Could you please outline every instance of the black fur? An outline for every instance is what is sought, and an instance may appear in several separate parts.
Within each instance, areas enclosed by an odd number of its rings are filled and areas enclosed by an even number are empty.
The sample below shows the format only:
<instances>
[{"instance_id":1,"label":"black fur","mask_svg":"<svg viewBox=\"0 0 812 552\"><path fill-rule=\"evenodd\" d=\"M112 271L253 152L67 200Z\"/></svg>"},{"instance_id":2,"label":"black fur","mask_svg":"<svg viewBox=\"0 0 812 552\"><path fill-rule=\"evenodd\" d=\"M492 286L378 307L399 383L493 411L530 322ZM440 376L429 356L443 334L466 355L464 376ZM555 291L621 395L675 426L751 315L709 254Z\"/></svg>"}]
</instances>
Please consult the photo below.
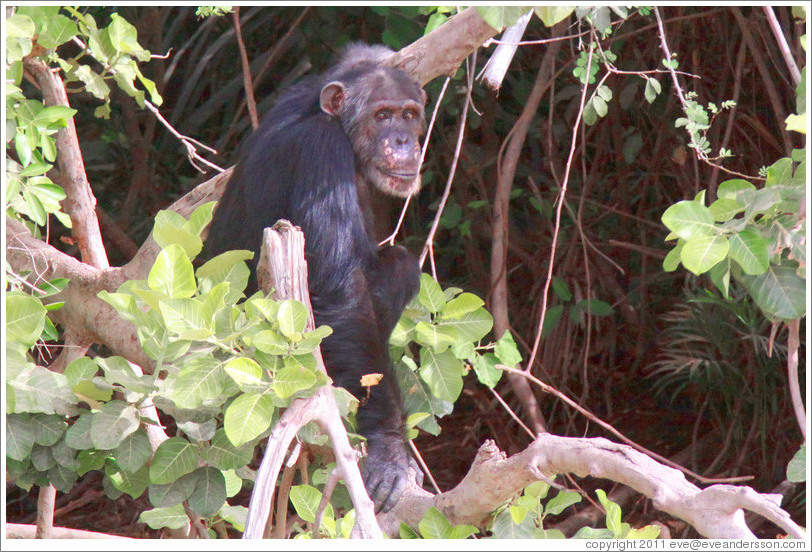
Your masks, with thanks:
<instances>
[{"instance_id":1,"label":"black fur","mask_svg":"<svg viewBox=\"0 0 812 552\"><path fill-rule=\"evenodd\" d=\"M284 217L304 231L310 293L317 325L330 325L334 333L321 344L328 375L364 402L357 416L359 432L368 439L368 455L362 468L367 489L379 509L387 511L398 501L406 482L410 458L405 448L400 396L388 350L388 339L407 302L418 292L420 270L416 260L401 246L379 248L367 226L373 215L362 211L356 185L390 188L398 195L415 192L420 180L406 184L402 175L416 173L419 160L413 159L424 124L423 105L426 97L417 83L403 72L378 67L388 50L378 47L355 46L346 51L341 61L323 76L309 78L290 88L261 122L259 129L243 144L237 166L215 212L202 258L206 259L229 249L248 249L254 251L257 263L263 230ZM381 98L380 85L395 113L419 104L419 120L397 116L388 121L372 123L373 98ZM382 152L390 154L382 169L399 173L376 182L370 175L378 168L367 159L380 158ZM368 391L360 386L360 376L369 373L383 373L383 381ZM253 273L248 292L257 289ZM324 98L329 88L340 93Z\"/></svg>"}]
</instances>

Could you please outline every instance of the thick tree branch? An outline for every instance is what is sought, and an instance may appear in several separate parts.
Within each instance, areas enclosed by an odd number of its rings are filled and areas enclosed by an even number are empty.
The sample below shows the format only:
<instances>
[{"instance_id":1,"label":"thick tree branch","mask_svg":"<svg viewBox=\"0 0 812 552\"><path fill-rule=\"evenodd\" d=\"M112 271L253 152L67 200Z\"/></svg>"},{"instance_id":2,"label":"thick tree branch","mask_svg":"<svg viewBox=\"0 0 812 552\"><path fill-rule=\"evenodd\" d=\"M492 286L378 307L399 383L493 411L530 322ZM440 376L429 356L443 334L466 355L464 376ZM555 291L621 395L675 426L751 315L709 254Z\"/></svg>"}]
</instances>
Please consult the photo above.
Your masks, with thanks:
<instances>
[{"instance_id":1,"label":"thick tree branch","mask_svg":"<svg viewBox=\"0 0 812 552\"><path fill-rule=\"evenodd\" d=\"M408 72L424 85L440 75L453 76L465 58L480 47L483 43L497 34L499 30L492 27L479 15L475 7L469 7L464 10L433 31L397 52L387 63Z\"/></svg>"},{"instance_id":2,"label":"thick tree branch","mask_svg":"<svg viewBox=\"0 0 812 552\"><path fill-rule=\"evenodd\" d=\"M537 480L545 480L557 474L572 473L581 477L589 476L608 479L628 486L651 499L655 508L688 522L702 535L709 538L755 539L744 521L744 510L755 512L779 526L794 538L805 539L806 531L791 520L789 515L778 506L781 496L760 494L748 487L716 484L702 489L687 481L681 472L661 464L628 446L614 443L602 438L574 438L542 434L525 450L508 458L489 440L481 446L469 472L458 486L448 492L435 496L415 487L410 488L392 512L380 517L381 527L390 535L397 534L400 521L415 526L429 507L434 506L444 513L452 524L483 525L491 512L515 496L528 484Z\"/></svg>"},{"instance_id":3,"label":"thick tree branch","mask_svg":"<svg viewBox=\"0 0 812 552\"><path fill-rule=\"evenodd\" d=\"M66 199L62 201L62 208L71 218L73 234L77 240L83 261L98 268L107 268L109 264L102 240L98 222L95 212L96 201L87 179L82 153L79 144L74 121L71 117L67 122L67 126L56 133L57 162L64 178L62 183L66 193ZM61 106L70 107L64 85L60 77L56 74L41 60L30 56L23 59L25 69L33 75L42 92L45 104L49 106Z\"/></svg>"}]
</instances>

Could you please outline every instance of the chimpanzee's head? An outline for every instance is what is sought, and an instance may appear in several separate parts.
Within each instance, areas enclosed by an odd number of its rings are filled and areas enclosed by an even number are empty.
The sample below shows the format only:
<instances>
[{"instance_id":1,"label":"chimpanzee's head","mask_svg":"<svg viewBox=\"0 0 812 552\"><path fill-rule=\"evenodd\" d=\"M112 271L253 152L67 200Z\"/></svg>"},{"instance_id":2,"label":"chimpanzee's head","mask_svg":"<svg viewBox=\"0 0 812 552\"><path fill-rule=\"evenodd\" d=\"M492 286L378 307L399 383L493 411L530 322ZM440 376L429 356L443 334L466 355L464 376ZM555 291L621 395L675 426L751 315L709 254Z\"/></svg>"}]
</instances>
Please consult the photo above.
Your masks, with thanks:
<instances>
[{"instance_id":1,"label":"chimpanzee's head","mask_svg":"<svg viewBox=\"0 0 812 552\"><path fill-rule=\"evenodd\" d=\"M353 145L358 170L365 179L384 193L400 197L407 197L416 193L420 186L421 137L425 130L424 106L426 101L426 95L417 81L401 70L379 66L376 60L353 60L353 64L325 84L321 90L320 101L322 110L340 120Z\"/></svg>"}]
</instances>

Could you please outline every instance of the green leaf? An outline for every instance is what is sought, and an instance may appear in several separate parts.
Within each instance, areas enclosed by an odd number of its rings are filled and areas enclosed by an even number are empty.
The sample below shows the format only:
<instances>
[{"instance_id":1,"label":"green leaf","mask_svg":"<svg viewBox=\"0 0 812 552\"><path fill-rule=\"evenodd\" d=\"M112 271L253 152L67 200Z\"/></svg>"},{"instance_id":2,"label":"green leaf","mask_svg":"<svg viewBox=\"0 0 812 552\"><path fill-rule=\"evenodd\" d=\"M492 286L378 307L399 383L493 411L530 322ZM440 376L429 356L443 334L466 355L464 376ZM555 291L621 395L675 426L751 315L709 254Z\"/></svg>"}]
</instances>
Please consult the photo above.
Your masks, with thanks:
<instances>
[{"instance_id":1,"label":"green leaf","mask_svg":"<svg viewBox=\"0 0 812 552\"><path fill-rule=\"evenodd\" d=\"M445 538L452 528L451 524L441 512L435 507L431 507L426 512L424 516L417 526L424 539L441 539Z\"/></svg>"},{"instance_id":2,"label":"green leaf","mask_svg":"<svg viewBox=\"0 0 812 552\"><path fill-rule=\"evenodd\" d=\"M195 488L197 482L195 472L191 472L167 484L150 484L148 488L150 502L155 506L161 508L171 507L180 503L189 498Z\"/></svg>"},{"instance_id":3,"label":"green leaf","mask_svg":"<svg viewBox=\"0 0 812 552\"><path fill-rule=\"evenodd\" d=\"M174 381L174 388L170 398L179 408L194 409L213 401L225 393L225 387L228 377L222 368L220 361L216 358L208 356L195 359L182 369Z\"/></svg>"},{"instance_id":4,"label":"green leaf","mask_svg":"<svg viewBox=\"0 0 812 552\"><path fill-rule=\"evenodd\" d=\"M62 374L56 373L42 367L32 365L23 369L12 379L7 381L7 389L11 389L14 394L14 412L36 412L48 414L59 414L74 415L78 412L76 406L77 401L71 390L66 377Z\"/></svg>"},{"instance_id":5,"label":"green leaf","mask_svg":"<svg viewBox=\"0 0 812 552\"><path fill-rule=\"evenodd\" d=\"M680 258L684 266L694 274L699 275L709 270L715 265L723 260L727 257L729 249L729 243L726 237L721 234L710 236L697 236L686 241L681 251Z\"/></svg>"},{"instance_id":6,"label":"green leaf","mask_svg":"<svg viewBox=\"0 0 812 552\"><path fill-rule=\"evenodd\" d=\"M177 245L173 244L163 249L159 254L152 268L149 273L147 281L151 289L162 292L171 298L181 298L192 297L196 290L196 285L193 268L183 249Z\"/></svg>"},{"instance_id":7,"label":"green leaf","mask_svg":"<svg viewBox=\"0 0 812 552\"><path fill-rule=\"evenodd\" d=\"M66 431L66 444L74 449L79 450L91 449L94 446L91 438L91 426L94 414L88 413L80 416Z\"/></svg>"},{"instance_id":8,"label":"green leaf","mask_svg":"<svg viewBox=\"0 0 812 552\"><path fill-rule=\"evenodd\" d=\"M730 261L728 260L716 264L709 270L708 275L713 283L726 299L730 298L729 293L731 269L730 268Z\"/></svg>"},{"instance_id":9,"label":"green leaf","mask_svg":"<svg viewBox=\"0 0 812 552\"><path fill-rule=\"evenodd\" d=\"M145 430L138 430L125 438L117 448L113 452L113 456L116 461L123 471L132 473L136 472L144 466L152 453L152 449Z\"/></svg>"},{"instance_id":10,"label":"green leaf","mask_svg":"<svg viewBox=\"0 0 812 552\"><path fill-rule=\"evenodd\" d=\"M725 222L732 219L737 214L745 210L745 206L735 199L723 198L719 198L711 204L709 208L716 222Z\"/></svg>"},{"instance_id":11,"label":"green leaf","mask_svg":"<svg viewBox=\"0 0 812 552\"><path fill-rule=\"evenodd\" d=\"M7 340L18 343L27 349L34 345L41 334L45 325L46 309L38 299L20 292L7 292L6 297L6 310L5 323Z\"/></svg>"},{"instance_id":12,"label":"green leaf","mask_svg":"<svg viewBox=\"0 0 812 552\"><path fill-rule=\"evenodd\" d=\"M610 304L598 299L592 298L578 301L573 307L573 310L577 312L587 312L594 316L601 317L610 315L614 312Z\"/></svg>"},{"instance_id":13,"label":"green leaf","mask_svg":"<svg viewBox=\"0 0 812 552\"><path fill-rule=\"evenodd\" d=\"M756 191L756 187L748 181L741 179L732 179L720 183L717 190L717 198L724 199L738 200L740 193L745 191L754 192Z\"/></svg>"},{"instance_id":14,"label":"green leaf","mask_svg":"<svg viewBox=\"0 0 812 552\"><path fill-rule=\"evenodd\" d=\"M807 480L806 465L806 457L805 444L802 444L800 448L790 461L787 467L787 480L791 482L803 482Z\"/></svg>"},{"instance_id":15,"label":"green leaf","mask_svg":"<svg viewBox=\"0 0 812 552\"><path fill-rule=\"evenodd\" d=\"M572 14L575 9L573 6L548 6L537 6L533 8L537 16L541 19L545 26L550 27L568 18Z\"/></svg>"},{"instance_id":16,"label":"green leaf","mask_svg":"<svg viewBox=\"0 0 812 552\"><path fill-rule=\"evenodd\" d=\"M730 247L729 251L730 257L740 265L745 274L752 275L756 275L765 273L769 267L769 256L767 244L761 234L751 230L744 230L730 236L729 241Z\"/></svg>"},{"instance_id":17,"label":"green leaf","mask_svg":"<svg viewBox=\"0 0 812 552\"><path fill-rule=\"evenodd\" d=\"M650 104L654 102L658 95L661 93L662 89L661 85L657 79L646 77L646 84L644 94L645 98Z\"/></svg>"},{"instance_id":18,"label":"green leaf","mask_svg":"<svg viewBox=\"0 0 812 552\"><path fill-rule=\"evenodd\" d=\"M777 161L767 169L767 177L765 183L765 187L769 187L782 184L788 184L792 182L793 178L793 173L792 162L790 158L784 157Z\"/></svg>"},{"instance_id":19,"label":"green leaf","mask_svg":"<svg viewBox=\"0 0 812 552\"><path fill-rule=\"evenodd\" d=\"M439 326L425 321L421 321L416 323L416 341L423 346L430 347L436 352L442 352L446 350L457 341L457 335L453 328Z\"/></svg>"},{"instance_id":20,"label":"green leaf","mask_svg":"<svg viewBox=\"0 0 812 552\"><path fill-rule=\"evenodd\" d=\"M75 471L61 464L57 464L50 469L47 474L48 480L59 492L66 493L70 492L78 479L78 473Z\"/></svg>"},{"instance_id":21,"label":"green leaf","mask_svg":"<svg viewBox=\"0 0 812 552\"><path fill-rule=\"evenodd\" d=\"M41 28L37 38L37 43L44 48L51 50L68 41L78 34L78 28L75 22L67 17L60 14L55 14L48 17L45 25Z\"/></svg>"},{"instance_id":22,"label":"green leaf","mask_svg":"<svg viewBox=\"0 0 812 552\"><path fill-rule=\"evenodd\" d=\"M418 295L418 299L421 304L430 310L431 313L440 313L446 304L446 299L439 284L429 274L421 273L421 285Z\"/></svg>"},{"instance_id":23,"label":"green leaf","mask_svg":"<svg viewBox=\"0 0 812 552\"><path fill-rule=\"evenodd\" d=\"M149 470L148 466L144 465L135 473L131 473L124 470L114 469L109 463L105 467L106 475L110 478L115 488L127 494L133 498L137 498L143 494L147 489L149 485Z\"/></svg>"},{"instance_id":24,"label":"green leaf","mask_svg":"<svg viewBox=\"0 0 812 552\"><path fill-rule=\"evenodd\" d=\"M63 416L59 416L42 414L34 414L31 419L35 429L35 443L45 446L53 446L62 436L68 427Z\"/></svg>"},{"instance_id":25,"label":"green leaf","mask_svg":"<svg viewBox=\"0 0 812 552\"><path fill-rule=\"evenodd\" d=\"M210 467L204 467L198 469L192 474L195 479L195 488L188 500L189 505L195 513L203 517L210 517L217 513L226 501L226 489L225 478L220 470Z\"/></svg>"},{"instance_id":26,"label":"green leaf","mask_svg":"<svg viewBox=\"0 0 812 552\"><path fill-rule=\"evenodd\" d=\"M119 53L130 53L141 49L138 45L136 28L117 13L111 13L111 23L106 29L107 35L114 50Z\"/></svg>"},{"instance_id":27,"label":"green leaf","mask_svg":"<svg viewBox=\"0 0 812 552\"><path fill-rule=\"evenodd\" d=\"M15 14L6 19L5 31L7 36L10 38L33 38L36 31L35 23L27 15Z\"/></svg>"},{"instance_id":28,"label":"green leaf","mask_svg":"<svg viewBox=\"0 0 812 552\"><path fill-rule=\"evenodd\" d=\"M151 384L152 376L146 375L139 375L133 368L129 361L121 357L114 356L105 358L99 357L95 358L97 362L105 372L104 380L111 384L117 384L124 388L130 392L142 393L146 394L156 390L155 386Z\"/></svg>"},{"instance_id":29,"label":"green leaf","mask_svg":"<svg viewBox=\"0 0 812 552\"><path fill-rule=\"evenodd\" d=\"M420 370L420 376L428 385L434 395L439 398L451 402L456 402L462 389L462 372L463 364L449 349L439 354L427 348L422 348L420 352L421 365Z\"/></svg>"},{"instance_id":30,"label":"green leaf","mask_svg":"<svg viewBox=\"0 0 812 552\"><path fill-rule=\"evenodd\" d=\"M605 492L601 489L596 489L596 493L606 512L606 527L613 533L616 538L620 537L622 528L621 525L621 509L617 504L608 499Z\"/></svg>"},{"instance_id":31,"label":"green leaf","mask_svg":"<svg viewBox=\"0 0 812 552\"><path fill-rule=\"evenodd\" d=\"M606 116L608 112L608 106L606 102L603 98L596 94L591 101L596 114L600 117Z\"/></svg>"},{"instance_id":32,"label":"green leaf","mask_svg":"<svg viewBox=\"0 0 812 552\"><path fill-rule=\"evenodd\" d=\"M126 437L136 431L139 426L138 410L134 406L123 401L116 400L103 405L98 412L94 413L91 425L91 439L95 448L102 450L114 449L120 445Z\"/></svg>"},{"instance_id":33,"label":"green leaf","mask_svg":"<svg viewBox=\"0 0 812 552\"><path fill-rule=\"evenodd\" d=\"M254 347L267 354L274 355L279 355L286 354L290 346L289 342L273 330L263 330L258 332L250 339Z\"/></svg>"},{"instance_id":34,"label":"green leaf","mask_svg":"<svg viewBox=\"0 0 812 552\"><path fill-rule=\"evenodd\" d=\"M64 374L71 386L75 385L81 381L91 380L95 376L98 371L99 367L93 360L88 357L79 357L71 362L65 369Z\"/></svg>"},{"instance_id":35,"label":"green leaf","mask_svg":"<svg viewBox=\"0 0 812 552\"><path fill-rule=\"evenodd\" d=\"M766 273L757 276L741 275L739 278L756 303L771 320L777 318L786 320L802 318L806 313L806 289L805 280L799 277L794 263L788 262L778 266L771 265Z\"/></svg>"},{"instance_id":36,"label":"green leaf","mask_svg":"<svg viewBox=\"0 0 812 552\"><path fill-rule=\"evenodd\" d=\"M498 31L512 25L523 15L528 12L529 7L513 6L477 6L476 9L479 14L490 26Z\"/></svg>"},{"instance_id":37,"label":"green leaf","mask_svg":"<svg viewBox=\"0 0 812 552\"><path fill-rule=\"evenodd\" d=\"M569 506L579 503L582 499L581 495L577 492L563 491L559 491L557 495L546 503L544 507L544 511L545 515L559 515Z\"/></svg>"},{"instance_id":38,"label":"green leaf","mask_svg":"<svg viewBox=\"0 0 812 552\"><path fill-rule=\"evenodd\" d=\"M34 122L39 125L46 126L53 123L62 122L73 117L78 111L74 109L66 106L54 105L56 106L49 106L39 111L34 119Z\"/></svg>"},{"instance_id":39,"label":"green leaf","mask_svg":"<svg viewBox=\"0 0 812 552\"><path fill-rule=\"evenodd\" d=\"M35 442L36 428L30 416L24 415L7 414L6 418L5 431L5 452L7 457L21 462L29 457Z\"/></svg>"},{"instance_id":40,"label":"green leaf","mask_svg":"<svg viewBox=\"0 0 812 552\"><path fill-rule=\"evenodd\" d=\"M443 308L441 312L443 319L450 319L459 318L464 315L475 311L484 305L484 301L475 295L471 293L466 292L449 301Z\"/></svg>"},{"instance_id":41,"label":"green leaf","mask_svg":"<svg viewBox=\"0 0 812 552\"><path fill-rule=\"evenodd\" d=\"M220 515L224 521L231 524L235 529L241 533L245 531L245 526L247 518L248 509L243 506L225 506L220 510Z\"/></svg>"},{"instance_id":42,"label":"green leaf","mask_svg":"<svg viewBox=\"0 0 812 552\"><path fill-rule=\"evenodd\" d=\"M172 529L179 529L185 526L189 521L189 519L182 504L178 504L168 508L155 508L141 513L139 517L139 521L148 525L154 529L159 529L165 527Z\"/></svg>"},{"instance_id":43,"label":"green leaf","mask_svg":"<svg viewBox=\"0 0 812 552\"><path fill-rule=\"evenodd\" d=\"M190 216L188 222L185 223L183 227L196 235L200 235L203 230L211 221L213 217L213 212L217 203L216 201L212 201L203 204L196 208Z\"/></svg>"},{"instance_id":44,"label":"green leaf","mask_svg":"<svg viewBox=\"0 0 812 552\"><path fill-rule=\"evenodd\" d=\"M485 336L493 327L493 317L483 307L474 311L463 315L458 318L449 320L441 319L437 325L441 328L447 328L452 329L456 332L458 342L477 342Z\"/></svg>"},{"instance_id":45,"label":"green leaf","mask_svg":"<svg viewBox=\"0 0 812 552\"><path fill-rule=\"evenodd\" d=\"M475 354L471 360L474 371L480 382L489 387L494 388L501 378L504 372L496 367L497 361L497 356L489 352L484 355Z\"/></svg>"},{"instance_id":46,"label":"green leaf","mask_svg":"<svg viewBox=\"0 0 812 552\"><path fill-rule=\"evenodd\" d=\"M243 391L248 391L255 390L256 387L263 385L263 373L262 369L258 363L252 359L243 357L241 358L235 358L229 361L224 367L225 371Z\"/></svg>"},{"instance_id":47,"label":"green leaf","mask_svg":"<svg viewBox=\"0 0 812 552\"><path fill-rule=\"evenodd\" d=\"M688 240L695 237L707 237L716 235L716 228L714 224L714 217L711 211L703 205L694 201L683 200L677 203L668 208L662 216L662 221L667 228L676 234L681 238Z\"/></svg>"},{"instance_id":48,"label":"green leaf","mask_svg":"<svg viewBox=\"0 0 812 552\"><path fill-rule=\"evenodd\" d=\"M235 470L227 470L222 472L225 480L226 494L228 498L236 496L242 488L243 484L242 478L236 474Z\"/></svg>"},{"instance_id":49,"label":"green leaf","mask_svg":"<svg viewBox=\"0 0 812 552\"><path fill-rule=\"evenodd\" d=\"M40 472L45 472L52 468L56 463L56 461L51 453L50 447L43 446L35 443L30 455L30 461L33 468Z\"/></svg>"},{"instance_id":50,"label":"green leaf","mask_svg":"<svg viewBox=\"0 0 812 552\"><path fill-rule=\"evenodd\" d=\"M405 347L412 341L415 339L415 322L405 316L402 316L393 330L389 341L391 345L398 347Z\"/></svg>"},{"instance_id":51,"label":"green leaf","mask_svg":"<svg viewBox=\"0 0 812 552\"><path fill-rule=\"evenodd\" d=\"M297 485L290 488L290 499L298 515L306 521L313 523L321 500L322 494L318 489L308 485Z\"/></svg>"},{"instance_id":52,"label":"green leaf","mask_svg":"<svg viewBox=\"0 0 812 552\"><path fill-rule=\"evenodd\" d=\"M176 334L180 339L195 340L204 340L214 335L210 325L214 322L204 315L203 303L199 300L194 298L185 298L183 299L173 299L159 300L159 309L167 329L171 333Z\"/></svg>"},{"instance_id":53,"label":"green leaf","mask_svg":"<svg viewBox=\"0 0 812 552\"><path fill-rule=\"evenodd\" d=\"M506 330L502 336L497 342L495 346L494 352L501 362L503 364L510 367L515 367L521 363L522 359L512 335L509 330Z\"/></svg>"},{"instance_id":54,"label":"green leaf","mask_svg":"<svg viewBox=\"0 0 812 552\"><path fill-rule=\"evenodd\" d=\"M224 427L227 437L235 447L239 447L255 439L269 427L272 419L274 407L271 397L267 395L251 393L247 393L237 397L225 411L224 422Z\"/></svg>"},{"instance_id":55,"label":"green leaf","mask_svg":"<svg viewBox=\"0 0 812 552\"><path fill-rule=\"evenodd\" d=\"M284 300L279 303L277 318L280 330L286 337L290 338L302 333L304 331L308 317L308 310L301 302L294 300Z\"/></svg>"},{"instance_id":56,"label":"green leaf","mask_svg":"<svg viewBox=\"0 0 812 552\"><path fill-rule=\"evenodd\" d=\"M536 525L532 516L526 516L521 525L516 525L513 520L510 509L506 509L495 516L491 529L494 538L503 539L529 539L534 538Z\"/></svg>"},{"instance_id":57,"label":"green leaf","mask_svg":"<svg viewBox=\"0 0 812 552\"><path fill-rule=\"evenodd\" d=\"M196 468L197 460L196 447L186 440L179 437L171 437L162 443L155 452L152 463L149 468L150 482L158 484L167 484L191 472Z\"/></svg>"},{"instance_id":58,"label":"green leaf","mask_svg":"<svg viewBox=\"0 0 812 552\"><path fill-rule=\"evenodd\" d=\"M152 235L155 240L163 249L171 245L178 245L185 251L186 255L189 259L193 259L201 252L203 245L203 241L199 236L186 229L168 225L159 225L156 220L156 224Z\"/></svg>"},{"instance_id":59,"label":"green leaf","mask_svg":"<svg viewBox=\"0 0 812 552\"><path fill-rule=\"evenodd\" d=\"M666 272L672 272L677 269L680 263L680 258L682 249L684 245L684 240L680 240L676 246L668 252L663 262L663 270Z\"/></svg>"},{"instance_id":60,"label":"green leaf","mask_svg":"<svg viewBox=\"0 0 812 552\"><path fill-rule=\"evenodd\" d=\"M285 359L285 367L278 371L272 383L272 387L275 392L280 398L285 399L291 396L295 393L312 387L317 381L316 375L310 370L300 363L292 361L290 357Z\"/></svg>"},{"instance_id":61,"label":"green leaf","mask_svg":"<svg viewBox=\"0 0 812 552\"><path fill-rule=\"evenodd\" d=\"M221 428L216 431L209 448L205 451L205 459L213 466L221 470L228 470L241 468L247 464L252 460L254 447L249 443L239 447L235 447L226 435L225 429Z\"/></svg>"}]
</instances>

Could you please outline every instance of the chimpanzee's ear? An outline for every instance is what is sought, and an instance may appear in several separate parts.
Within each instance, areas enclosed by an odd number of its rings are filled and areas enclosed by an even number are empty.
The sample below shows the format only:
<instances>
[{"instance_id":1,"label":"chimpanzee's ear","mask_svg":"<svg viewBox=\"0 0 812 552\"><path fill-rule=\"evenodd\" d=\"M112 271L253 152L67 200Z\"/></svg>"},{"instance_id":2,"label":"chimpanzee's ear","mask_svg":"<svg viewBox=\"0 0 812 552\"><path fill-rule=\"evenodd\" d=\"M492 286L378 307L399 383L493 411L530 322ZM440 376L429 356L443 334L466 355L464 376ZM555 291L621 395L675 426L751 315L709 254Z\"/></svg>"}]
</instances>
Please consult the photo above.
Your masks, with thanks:
<instances>
[{"instance_id":1,"label":"chimpanzee's ear","mask_svg":"<svg viewBox=\"0 0 812 552\"><path fill-rule=\"evenodd\" d=\"M321 109L326 113L338 117L341 108L345 99L346 88L344 84L338 81L331 81L322 88L320 95L320 103Z\"/></svg>"},{"instance_id":2,"label":"chimpanzee's ear","mask_svg":"<svg viewBox=\"0 0 812 552\"><path fill-rule=\"evenodd\" d=\"M425 106L427 101L427 93L421 87L420 90L420 101L423 106Z\"/></svg>"}]
</instances>

